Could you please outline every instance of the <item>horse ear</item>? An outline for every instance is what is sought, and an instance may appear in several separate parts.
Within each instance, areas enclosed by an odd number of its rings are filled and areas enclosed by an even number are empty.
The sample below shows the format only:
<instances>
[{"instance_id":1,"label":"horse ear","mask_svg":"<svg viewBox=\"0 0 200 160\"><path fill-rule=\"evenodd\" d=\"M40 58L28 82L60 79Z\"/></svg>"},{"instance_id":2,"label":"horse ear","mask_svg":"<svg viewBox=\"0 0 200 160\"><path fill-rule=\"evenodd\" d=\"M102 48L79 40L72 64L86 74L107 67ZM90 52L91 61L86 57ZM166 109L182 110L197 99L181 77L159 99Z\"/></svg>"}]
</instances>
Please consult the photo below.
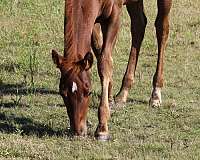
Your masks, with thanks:
<instances>
[{"instance_id":1,"label":"horse ear","mask_svg":"<svg viewBox=\"0 0 200 160\"><path fill-rule=\"evenodd\" d=\"M52 50L52 59L54 63L55 64L56 64L58 68L60 68L62 64L63 60L63 57L59 55L57 51L56 50Z\"/></svg>"},{"instance_id":2,"label":"horse ear","mask_svg":"<svg viewBox=\"0 0 200 160\"><path fill-rule=\"evenodd\" d=\"M80 66L82 70L86 70L86 71L90 69L92 67L93 61L93 54L90 52L88 52L85 56L83 60L79 61L78 63Z\"/></svg>"}]
</instances>

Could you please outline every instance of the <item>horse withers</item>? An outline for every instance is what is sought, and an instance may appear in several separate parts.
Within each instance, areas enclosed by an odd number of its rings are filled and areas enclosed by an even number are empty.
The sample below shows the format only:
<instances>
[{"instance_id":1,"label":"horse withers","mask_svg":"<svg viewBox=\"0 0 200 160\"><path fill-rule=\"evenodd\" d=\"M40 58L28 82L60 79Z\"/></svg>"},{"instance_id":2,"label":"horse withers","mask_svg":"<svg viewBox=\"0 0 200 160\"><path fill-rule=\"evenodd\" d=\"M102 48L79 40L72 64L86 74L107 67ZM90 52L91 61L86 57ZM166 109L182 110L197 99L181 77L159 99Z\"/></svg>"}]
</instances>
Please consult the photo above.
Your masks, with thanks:
<instances>
[{"instance_id":1,"label":"horse withers","mask_svg":"<svg viewBox=\"0 0 200 160\"><path fill-rule=\"evenodd\" d=\"M144 36L147 21L143 7L143 0L65 0L64 42L64 56L59 55L54 49L52 52L52 57L53 61L60 70L61 74L59 89L62 97L67 108L67 112L69 117L71 130L74 135L82 136L87 134L87 127L86 122L89 103L89 97L91 90L90 69L93 62L92 49L97 59L97 66L102 88L98 110L98 117L99 123L95 132L95 137L99 140L108 140L109 138L108 122L110 115L109 101L112 100L112 69L113 67L112 52L120 25L120 15L122 10L122 6L126 5L131 21L131 27L132 41L130 55L125 75L123 79L121 88L115 99L116 103L125 103L127 99L128 93L134 80L136 66L142 41ZM163 60L169 29L169 22L168 17L171 6L171 0L157 0L158 12L155 24L158 46L158 55L157 68L153 80L153 88L150 100L151 106L156 107L161 105L161 89L163 86ZM100 33L102 33L102 40L100 34Z\"/></svg>"}]
</instances>

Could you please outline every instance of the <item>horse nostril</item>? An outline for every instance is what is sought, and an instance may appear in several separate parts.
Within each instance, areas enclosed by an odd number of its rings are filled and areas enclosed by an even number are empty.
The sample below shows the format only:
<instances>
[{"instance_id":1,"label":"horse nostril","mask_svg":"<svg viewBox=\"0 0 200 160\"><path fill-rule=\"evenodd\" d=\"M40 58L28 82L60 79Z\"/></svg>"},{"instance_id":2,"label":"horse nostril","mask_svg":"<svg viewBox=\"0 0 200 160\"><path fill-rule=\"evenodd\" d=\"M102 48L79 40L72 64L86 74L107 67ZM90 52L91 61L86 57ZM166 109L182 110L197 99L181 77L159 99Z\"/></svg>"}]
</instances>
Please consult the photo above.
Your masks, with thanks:
<instances>
[{"instance_id":1,"label":"horse nostril","mask_svg":"<svg viewBox=\"0 0 200 160\"><path fill-rule=\"evenodd\" d=\"M83 126L75 132L75 135L78 136L87 136L87 127L85 126Z\"/></svg>"},{"instance_id":2,"label":"horse nostril","mask_svg":"<svg viewBox=\"0 0 200 160\"><path fill-rule=\"evenodd\" d=\"M60 91L60 95L64 98L68 97L67 96L67 92L65 91Z\"/></svg>"}]
</instances>

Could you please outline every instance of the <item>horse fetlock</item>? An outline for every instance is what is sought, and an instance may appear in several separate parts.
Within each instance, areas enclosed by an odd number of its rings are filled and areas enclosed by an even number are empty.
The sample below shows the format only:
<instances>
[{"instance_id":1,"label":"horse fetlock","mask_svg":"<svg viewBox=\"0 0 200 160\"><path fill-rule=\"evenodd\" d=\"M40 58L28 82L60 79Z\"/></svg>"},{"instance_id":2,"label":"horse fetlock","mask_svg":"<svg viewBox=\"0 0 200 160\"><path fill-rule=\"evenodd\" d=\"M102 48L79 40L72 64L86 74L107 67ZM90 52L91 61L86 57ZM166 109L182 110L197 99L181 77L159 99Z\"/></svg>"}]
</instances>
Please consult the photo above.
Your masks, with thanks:
<instances>
[{"instance_id":1,"label":"horse fetlock","mask_svg":"<svg viewBox=\"0 0 200 160\"><path fill-rule=\"evenodd\" d=\"M128 89L124 89L120 91L115 98L115 102L118 103L126 103L128 95Z\"/></svg>"}]
</instances>

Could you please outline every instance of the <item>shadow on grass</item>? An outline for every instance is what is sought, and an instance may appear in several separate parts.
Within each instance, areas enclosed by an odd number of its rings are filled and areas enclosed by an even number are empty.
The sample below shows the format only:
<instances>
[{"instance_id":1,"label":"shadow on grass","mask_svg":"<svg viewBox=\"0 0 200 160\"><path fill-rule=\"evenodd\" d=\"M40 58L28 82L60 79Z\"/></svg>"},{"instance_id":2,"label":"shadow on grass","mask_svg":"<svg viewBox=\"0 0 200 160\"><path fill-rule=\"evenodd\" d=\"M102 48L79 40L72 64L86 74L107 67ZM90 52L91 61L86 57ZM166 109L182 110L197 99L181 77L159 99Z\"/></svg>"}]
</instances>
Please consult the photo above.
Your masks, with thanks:
<instances>
[{"instance_id":1,"label":"shadow on grass","mask_svg":"<svg viewBox=\"0 0 200 160\"><path fill-rule=\"evenodd\" d=\"M148 105L150 103L148 101L144 100L134 99L128 98L127 101L128 104L143 104Z\"/></svg>"},{"instance_id":2,"label":"shadow on grass","mask_svg":"<svg viewBox=\"0 0 200 160\"><path fill-rule=\"evenodd\" d=\"M16 70L20 67L19 64L13 63L9 64L0 64L0 70L3 70L9 72L16 72Z\"/></svg>"},{"instance_id":3,"label":"shadow on grass","mask_svg":"<svg viewBox=\"0 0 200 160\"><path fill-rule=\"evenodd\" d=\"M51 90L44 88L35 88L34 91L31 89L27 87L22 83L23 84L10 84L0 83L0 95L6 95L10 94L17 95L26 95L30 93L34 93L33 92L37 94L58 94L58 92L53 90Z\"/></svg>"},{"instance_id":4,"label":"shadow on grass","mask_svg":"<svg viewBox=\"0 0 200 160\"><path fill-rule=\"evenodd\" d=\"M1 107L4 108L14 108L18 106L19 107L29 107L29 105L23 104L21 103L17 104L13 102L9 102L5 103L0 102L0 109Z\"/></svg>"},{"instance_id":5,"label":"shadow on grass","mask_svg":"<svg viewBox=\"0 0 200 160\"><path fill-rule=\"evenodd\" d=\"M32 136L34 135L40 138L44 136L56 136L61 137L65 135L70 136L71 136L70 131L68 130L63 130L61 129L57 130L53 129L49 126L48 125L37 122L29 118L25 117L17 117L14 115L12 115L8 116L3 113L0 113L0 132L6 133L8 134L15 133L19 133L22 135Z\"/></svg>"},{"instance_id":6,"label":"shadow on grass","mask_svg":"<svg viewBox=\"0 0 200 160\"><path fill-rule=\"evenodd\" d=\"M14 63L15 62L10 62L8 63L0 64L0 71L4 71L12 73L16 73L18 69L19 70L21 68L20 64ZM54 74L48 71L44 72L40 72L42 71L38 72L37 71L37 75L43 76L44 75L53 76Z\"/></svg>"}]
</instances>

